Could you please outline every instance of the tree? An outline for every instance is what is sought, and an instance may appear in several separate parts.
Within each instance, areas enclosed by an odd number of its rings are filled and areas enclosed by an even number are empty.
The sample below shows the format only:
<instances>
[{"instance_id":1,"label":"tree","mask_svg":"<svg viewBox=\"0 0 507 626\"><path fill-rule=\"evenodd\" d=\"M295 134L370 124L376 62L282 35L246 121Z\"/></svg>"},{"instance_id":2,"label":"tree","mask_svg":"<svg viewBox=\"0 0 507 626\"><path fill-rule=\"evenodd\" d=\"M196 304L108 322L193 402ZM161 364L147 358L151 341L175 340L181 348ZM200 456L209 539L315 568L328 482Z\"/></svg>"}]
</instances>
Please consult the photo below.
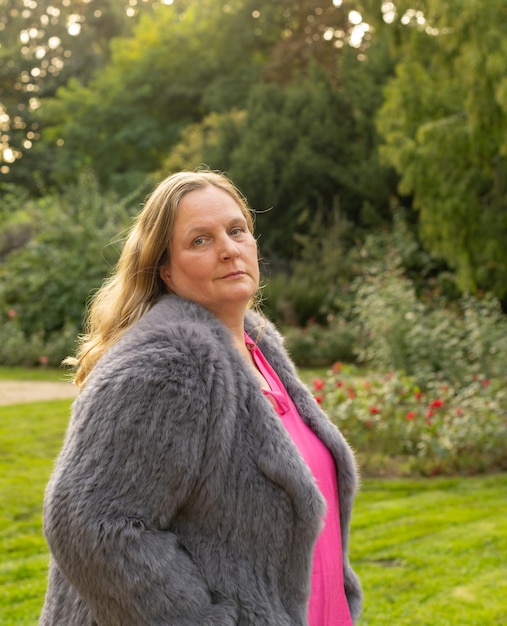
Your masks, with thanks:
<instances>
[{"instance_id":1,"label":"tree","mask_svg":"<svg viewBox=\"0 0 507 626\"><path fill-rule=\"evenodd\" d=\"M336 210L355 227L366 228L388 222L390 217L390 196L395 192L396 180L393 170L379 164L377 148L378 139L374 119L382 100L382 88L393 67L385 40L381 39L366 58L359 59L356 50L348 46L336 55L333 76L316 63L305 73L288 85L272 82L259 82L252 89L245 109L221 114L212 113L199 122L183 129L180 139L164 162L161 174L180 169L196 167L203 163L213 168L228 171L258 212L257 225L263 252L274 261L274 257L291 258L300 249L295 235L307 232L310 221L321 220L325 230L335 219ZM339 87L333 84L339 75Z\"/></svg>"},{"instance_id":2,"label":"tree","mask_svg":"<svg viewBox=\"0 0 507 626\"><path fill-rule=\"evenodd\" d=\"M0 30L2 34L2 42L0 46L0 127L1 131L0 150L0 171L3 181L16 183L35 190L38 183L45 179L53 164L50 154L38 146L43 124L38 111L46 98L53 97L60 86L66 84L71 76L79 76L81 83L86 84L98 67L107 61L110 38L127 33L130 26L126 8L115 0L69 0L65 2L52 0L41 0L21 3L17 0L0 0Z\"/></svg>"},{"instance_id":3,"label":"tree","mask_svg":"<svg viewBox=\"0 0 507 626\"><path fill-rule=\"evenodd\" d=\"M74 171L84 166L95 168L103 184L113 184L119 189L131 188L131 182L158 168L184 126L199 120L211 109L222 110L243 102L256 75L259 58L255 53L256 37L248 31L233 32L238 22L237 11L225 11L219 3L209 0L198 5L191 2L159 7L153 14L143 14L131 37L119 38L111 43L111 62L99 71L86 86L75 79L59 90L56 98L46 102L42 115L46 128L43 142L55 147L55 180L62 182ZM237 89L230 90L231 83L237 85Z\"/></svg>"},{"instance_id":4,"label":"tree","mask_svg":"<svg viewBox=\"0 0 507 626\"><path fill-rule=\"evenodd\" d=\"M200 152L194 155L194 166L202 162L212 167L228 171L258 211L257 222L262 252L272 257L292 258L300 248L295 234L308 232L310 222L321 220L325 230L335 219L337 210L356 230L388 222L390 198L397 184L391 169L380 165L377 150L377 136L374 122L375 114L382 100L382 86L390 69L390 60L380 51L370 59L360 60L351 48L343 51L337 63L341 80L340 88L334 87L326 72L318 67L287 86L271 83L261 83L254 87L244 114L238 112L221 118L204 128ZM184 147L190 144L186 135L183 139Z\"/></svg>"},{"instance_id":5,"label":"tree","mask_svg":"<svg viewBox=\"0 0 507 626\"><path fill-rule=\"evenodd\" d=\"M348 0L346 7L330 2L320 2L313 0L280 0L276 2L256 2L256 11L257 27L271 34L272 45L270 57L263 71L264 79L287 85L299 76L307 74L313 65L317 65L324 70L335 86L340 80L336 61L342 49L351 44L351 36L354 26L349 19L350 12L358 4L352 0ZM357 49L365 49L370 34L365 34L365 40L357 44Z\"/></svg>"},{"instance_id":6,"label":"tree","mask_svg":"<svg viewBox=\"0 0 507 626\"><path fill-rule=\"evenodd\" d=\"M386 143L381 152L386 162L394 166L401 176L400 191L404 194L412 194L414 205L419 212L420 234L427 248L442 257L456 270L459 283L463 290L489 289L501 298L507 297L507 213L506 209L507 105L507 17L502 0L460 2L456 0L397 2L397 33L400 59L393 79L386 92L386 100L379 115L379 129Z\"/></svg>"},{"instance_id":7,"label":"tree","mask_svg":"<svg viewBox=\"0 0 507 626\"><path fill-rule=\"evenodd\" d=\"M169 5L153 5L153 11L144 11L131 35L114 39L110 47L110 61L84 80L73 73L53 97L45 98L38 113L38 120L43 129L38 148L50 167L52 180L59 185L82 166L95 168L103 185L112 183L119 189L128 188L146 173L158 168L185 126L198 122L210 112L225 114L234 109L244 109L252 88L259 80L288 84L297 76L306 74L313 63L325 69L334 86L339 85L336 60L342 47L350 40L353 27L348 20L349 11L330 3L324 9L317 0L285 0L275 5L267 0L235 0L223 4L214 0L204 0L198 4L189 0L180 0Z\"/></svg>"}]
</instances>

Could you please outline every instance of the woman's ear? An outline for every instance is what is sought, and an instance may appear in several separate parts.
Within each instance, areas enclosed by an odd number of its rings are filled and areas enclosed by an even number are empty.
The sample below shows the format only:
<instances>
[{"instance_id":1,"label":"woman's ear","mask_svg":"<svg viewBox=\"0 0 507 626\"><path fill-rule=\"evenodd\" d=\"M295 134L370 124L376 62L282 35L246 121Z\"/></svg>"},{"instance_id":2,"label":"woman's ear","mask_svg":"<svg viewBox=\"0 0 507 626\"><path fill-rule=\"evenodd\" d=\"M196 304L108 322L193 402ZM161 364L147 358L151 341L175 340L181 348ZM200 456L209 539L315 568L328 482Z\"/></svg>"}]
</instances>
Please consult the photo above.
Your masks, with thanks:
<instances>
[{"instance_id":1,"label":"woman's ear","mask_svg":"<svg viewBox=\"0 0 507 626\"><path fill-rule=\"evenodd\" d=\"M166 261L167 262L160 266L160 271L159 269L160 276L162 280L168 289L168 290L172 291L172 283L170 271L169 263Z\"/></svg>"}]
</instances>

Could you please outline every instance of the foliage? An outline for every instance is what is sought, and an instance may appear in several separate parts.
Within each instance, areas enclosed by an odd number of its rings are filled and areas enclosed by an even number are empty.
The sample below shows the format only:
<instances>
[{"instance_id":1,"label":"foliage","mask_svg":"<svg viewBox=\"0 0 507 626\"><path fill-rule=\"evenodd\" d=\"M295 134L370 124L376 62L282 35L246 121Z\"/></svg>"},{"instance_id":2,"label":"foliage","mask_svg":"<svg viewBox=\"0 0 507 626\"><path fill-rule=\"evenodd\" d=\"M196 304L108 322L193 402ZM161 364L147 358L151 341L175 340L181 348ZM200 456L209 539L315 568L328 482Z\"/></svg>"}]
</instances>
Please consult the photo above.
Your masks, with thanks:
<instances>
[{"instance_id":1,"label":"foliage","mask_svg":"<svg viewBox=\"0 0 507 626\"><path fill-rule=\"evenodd\" d=\"M334 2L323 3L312 0L280 0L275 4L268 0L261 3L257 0L253 3L258 10L257 25L269 38L272 43L269 58L263 70L263 76L270 82L274 81L280 84L289 84L299 75L307 73L309 67L315 64L324 69L329 76L336 78L336 65L337 53L350 45L353 26L349 21L348 14L356 4L353 0L349 0L346 7L338 7Z\"/></svg>"},{"instance_id":2,"label":"foliage","mask_svg":"<svg viewBox=\"0 0 507 626\"><path fill-rule=\"evenodd\" d=\"M117 38L111 44L111 62L103 67L86 86L76 77L60 90L56 98L46 101L41 116L47 126L43 142L54 146L58 180L65 180L74 169L84 166L93 167L99 174L102 183L115 185L118 190L129 188L131 174L141 175L157 170L184 126L198 121L213 106L219 109L243 104L245 94L255 77L260 55L252 28L237 31L237 11L224 12L220 3L208 1L196 7L194 3L176 3L170 6L160 5L153 13L143 14L131 37ZM240 6L244 22L252 21L251 13L248 20ZM230 83L235 82L235 90L230 90ZM221 38L216 38L215 32L221 32ZM228 42L227 50L221 42Z\"/></svg>"},{"instance_id":3,"label":"foliage","mask_svg":"<svg viewBox=\"0 0 507 626\"><path fill-rule=\"evenodd\" d=\"M507 397L505 376L492 379L477 375L463 380L458 386L441 379L428 380L425 387L420 387L414 378L393 372L357 378L338 362L326 377L314 379L313 385L317 400L356 450L364 474L392 473L433 475L438 474L472 473L507 470Z\"/></svg>"},{"instance_id":4,"label":"foliage","mask_svg":"<svg viewBox=\"0 0 507 626\"><path fill-rule=\"evenodd\" d=\"M228 171L233 179L244 192L256 213L256 224L263 254L269 257L294 257L295 232L304 232L314 220L318 212L321 223L333 206L339 203L352 213L360 199L354 197L345 172L350 161L350 147L353 140L352 114L340 94L321 72L311 78L304 78L286 87L274 83L257 85L252 89L245 112L233 112L223 116L208 116L200 124L184 129L179 143L174 149L166 163L171 170L180 165L197 165L204 162L214 168Z\"/></svg>"},{"instance_id":5,"label":"foliage","mask_svg":"<svg viewBox=\"0 0 507 626\"><path fill-rule=\"evenodd\" d=\"M240 0L223 6L211 0L196 4L185 0L167 6L153 1L109 7L110 0L94 0L86 4L89 12L72 0L61 11L50 7L42 0L26 19L38 21L56 10L55 17L28 46L32 55L27 73L29 90L47 89L37 95L37 108L30 112L33 136L23 158L12 164L10 179L15 180L24 165L29 179L21 181L26 189L49 198L70 182L83 167L95 170L103 189L115 188L122 197L144 181L184 167L192 168L202 163L228 171L256 208L263 252L271 261L296 255L301 245L292 235L304 236L316 217L328 227L336 207L354 223L369 226L389 220L388 196L393 187L389 170L378 164L374 115L382 100L382 85L392 69L387 46L370 41L369 33L361 47L351 47L350 1L347 10L332 4L323 8L314 0L299 2L285 0L275 8L269 1ZM43 65L33 58L39 48L49 56L49 39L60 33L63 37L53 56L64 64L58 76L36 78ZM30 223L12 227L8 244L27 241ZM72 10L82 29L76 38L67 33L69 16ZM4 26L12 40L17 42L20 27L8 19ZM85 71L77 71L78 59L86 59L91 55ZM126 19L125 10L140 17ZM370 45L373 54L363 54ZM15 50L5 54L15 59ZM82 45L90 49L80 55Z\"/></svg>"},{"instance_id":6,"label":"foliage","mask_svg":"<svg viewBox=\"0 0 507 626\"><path fill-rule=\"evenodd\" d=\"M2 201L0 205L0 261L4 259L6 255L13 250L22 246L32 237L35 226L34 223L34 211L35 203L31 201L27 190L21 187L10 185L4 185L3 193L1 197Z\"/></svg>"},{"instance_id":7,"label":"foliage","mask_svg":"<svg viewBox=\"0 0 507 626\"><path fill-rule=\"evenodd\" d=\"M226 159L224 155L230 153L238 143L244 130L246 122L246 111L234 109L225 113L211 112L199 122L185 126L180 133L179 140L171 149L169 156L164 160L160 174L160 178L170 172L195 169L204 164L217 168L219 163L223 164Z\"/></svg>"},{"instance_id":8,"label":"foliage","mask_svg":"<svg viewBox=\"0 0 507 626\"><path fill-rule=\"evenodd\" d=\"M507 254L505 244L507 225L505 205L507 199L505 178L507 101L507 25L503 0L493 0L486 5L479 0L438 2L427 0L418 3L418 11L409 0L396 3L397 18L407 25L393 29L398 38L399 56L396 72L386 91L386 98L379 115L379 127L385 142L381 152L386 162L394 166L401 176L400 191L411 195L420 215L420 232L426 247L446 259L456 271L459 285L464 291L490 290L500 298L507 296Z\"/></svg>"},{"instance_id":9,"label":"foliage","mask_svg":"<svg viewBox=\"0 0 507 626\"><path fill-rule=\"evenodd\" d=\"M271 263L264 269L267 276L262 292L263 298L263 309L267 317L284 330L288 349L296 363L301 367L328 366L337 360L352 362L356 360L357 327L350 319L349 313L354 296L350 288L358 268L354 258L355 247L352 241L350 224L336 210L332 223L324 227L318 215L309 226L309 232L298 236L297 240L301 247L300 256L287 268L282 268L270 275Z\"/></svg>"},{"instance_id":10,"label":"foliage","mask_svg":"<svg viewBox=\"0 0 507 626\"><path fill-rule=\"evenodd\" d=\"M78 75L83 83L87 82L95 70L106 62L109 56L108 49L110 38L129 31L129 22L135 21L127 17L126 7L114 0L68 0L56 3L51 0L41 0L21 3L17 0L1 0L0 29L2 33L0 49L0 128L2 132L0 140L0 160L2 178L30 189L35 194L45 178L49 176L54 164L47 151L41 151L38 146L42 128L38 111L43 101L55 95L59 86L66 84L70 77Z\"/></svg>"},{"instance_id":11,"label":"foliage","mask_svg":"<svg viewBox=\"0 0 507 626\"><path fill-rule=\"evenodd\" d=\"M263 288L263 307L267 317L283 328L288 328L289 339L294 357L300 366L321 363L329 365L335 360L357 361L361 328L356 319L357 313L354 308L357 286L364 276L376 275L391 266L393 256L398 260L399 268L412 282L417 298L426 298L428 290L445 295L440 302L443 307L456 296L452 282L439 261L423 251L400 208L393 212L393 223L365 236L335 209L331 223L325 226L318 213L309 225L308 232L297 236L300 252L297 258L287 267L268 264L264 267L267 282ZM331 345L342 345L333 358L329 359Z\"/></svg>"},{"instance_id":12,"label":"foliage","mask_svg":"<svg viewBox=\"0 0 507 626\"><path fill-rule=\"evenodd\" d=\"M344 321L337 319L325 327L310 322L305 328L289 327L284 332L286 348L299 367L319 367L326 366L338 360L353 362L354 358L355 335L352 325Z\"/></svg>"},{"instance_id":13,"label":"foliage","mask_svg":"<svg viewBox=\"0 0 507 626\"><path fill-rule=\"evenodd\" d=\"M461 479L387 480L364 479L354 509L351 534L351 560L361 579L365 593L365 606L360 626L390 626L394 623L401 626L446 626L459 620L460 626L474 626L479 623L499 626L504 621L507 572L505 564L507 530L503 504L507 480L505 475ZM0 567L0 604L2 608L1 623L5 626L35 625L41 609L46 585L48 554L42 533L42 504L43 492L68 421L70 401L0 407L0 545L2 556Z\"/></svg>"},{"instance_id":14,"label":"foliage","mask_svg":"<svg viewBox=\"0 0 507 626\"><path fill-rule=\"evenodd\" d=\"M77 323L66 322L65 326L57 331L45 333L43 329L30 333L22 330L17 313L13 308L7 312L6 320L0 325L0 364L7 366L22 366L31 367L35 366L48 367L59 367L64 358L75 352L77 336L80 329Z\"/></svg>"},{"instance_id":15,"label":"foliage","mask_svg":"<svg viewBox=\"0 0 507 626\"><path fill-rule=\"evenodd\" d=\"M308 226L306 233L296 234L295 239L301 249L298 255L291 263L284 264L274 256L268 261L261 259L265 282L263 286L263 307L267 317L282 327L290 327L291 339L299 346L294 346L299 364L322 363L328 364L336 360L349 360L351 353L347 346L351 344L351 332L335 322L332 329L320 331L317 325L325 326L332 323L338 315L342 321L346 318L353 296L350 286L359 268L355 258L354 228L340 212L338 206L324 218L322 211L317 212ZM307 325L311 326L311 335L325 332L327 339L319 343L324 352L318 357L318 350L308 354L308 360L304 359L304 347L310 337L304 337ZM332 341L333 332L342 337L339 343L343 346L338 352L325 350L325 344ZM328 360L331 353L336 355ZM301 334L298 329L304 329Z\"/></svg>"},{"instance_id":16,"label":"foliage","mask_svg":"<svg viewBox=\"0 0 507 626\"><path fill-rule=\"evenodd\" d=\"M319 67L312 64L307 74L300 75L289 84L259 82L252 87L244 110L232 109L223 113L212 112L196 123L185 126L159 171L161 176L170 171L196 167L203 163L213 168L227 171L245 194L256 211L257 228L262 253L270 264L296 257L310 234L313 242L333 229L337 233L336 221L367 229L390 221L389 194L395 186L387 169L379 165L375 148L377 142L373 121L374 114L381 101L381 85L391 67L384 51L379 49L379 59L359 61L352 52L344 51L337 62L336 72L340 77L340 87ZM329 253L331 236L325 239Z\"/></svg>"},{"instance_id":17,"label":"foliage","mask_svg":"<svg viewBox=\"0 0 507 626\"><path fill-rule=\"evenodd\" d=\"M423 383L437 375L454 384L458 383L468 376L482 374L490 377L503 375L507 368L507 345L505 341L507 321L500 308L498 301L491 296L485 295L479 299L466 295L462 297L455 307L445 307L441 299L423 301L418 299L412 282L404 276L402 268L398 266L375 275L366 276L358 280L354 309L355 319L360 326L361 343L356 347L360 361L380 368L403 371Z\"/></svg>"},{"instance_id":18,"label":"foliage","mask_svg":"<svg viewBox=\"0 0 507 626\"><path fill-rule=\"evenodd\" d=\"M25 246L9 253L0 269L0 310L3 318L2 329L2 362L25 364L37 362L42 355L53 364L59 364L62 349L66 354L80 328L86 303L92 290L99 287L110 268L117 260L119 246L112 244L114 238L130 225L129 197L121 201L113 194L102 194L93 176L84 173L74 185L70 186L61 194L39 200L37 220L37 232Z\"/></svg>"},{"instance_id":19,"label":"foliage","mask_svg":"<svg viewBox=\"0 0 507 626\"><path fill-rule=\"evenodd\" d=\"M335 88L331 79L320 69L314 66L311 72L286 86L273 83L256 85L252 88L246 109L247 117L243 125L237 129L238 142L231 151L230 132L225 135L225 147L218 145L213 154L218 168L227 170L248 197L257 214L257 225L261 235L261 249L266 256L294 257L298 247L294 235L305 233L316 218L329 227L337 210L354 224L363 225L369 222L366 209L380 221L388 217L389 178L374 154L375 137L363 127L366 111L374 107L375 97L355 100L345 88ZM346 55L347 72L342 70L342 81L356 68L357 74L354 80L360 80L368 70L353 56Z\"/></svg>"},{"instance_id":20,"label":"foliage","mask_svg":"<svg viewBox=\"0 0 507 626\"><path fill-rule=\"evenodd\" d=\"M184 0L167 4L154 0L87 0L25 2L21 11L16 0L1 0L0 91L0 149L5 157L0 169L3 178L34 195L52 196L67 185L83 167L96 169L103 188L116 188L122 197L155 173L158 178L173 169L204 163L229 172L257 210L262 252L271 263L299 258L302 238L318 218L329 228L336 208L355 228L375 230L388 223L398 174L404 204L417 207L423 245L457 271L459 288L465 291L489 290L501 299L506 297L505 137L507 106L505 8L500 1L429 0L385 2L358 0L323 5L315 0L238 0L226 3ZM12 187L0 186L1 204L17 215L0 237L0 254L23 245L33 233L32 214L23 198L24 215L12 207ZM378 128L382 134L384 166L379 159ZM356 26L350 22L356 9L364 20ZM364 35L359 43L353 39L359 29ZM322 288L327 300L333 287Z\"/></svg>"},{"instance_id":21,"label":"foliage","mask_svg":"<svg viewBox=\"0 0 507 626\"><path fill-rule=\"evenodd\" d=\"M460 294L454 283L452 275L441 261L424 251L401 212L396 210L392 227L366 236L364 240L355 242L349 225L338 217L333 226L325 231L318 228L301 239L302 251L299 260L294 262L290 272L279 272L270 277L264 290L264 309L268 317L280 326L288 329L288 342L298 365L330 364L335 360L364 363L382 369L403 371L414 376L422 383L438 374L455 383L472 374L500 375L507 367L507 345L504 340L507 322L497 300L488 293L478 297Z\"/></svg>"},{"instance_id":22,"label":"foliage","mask_svg":"<svg viewBox=\"0 0 507 626\"><path fill-rule=\"evenodd\" d=\"M459 299L461 293L456 285L455 276L443 259L428 251L423 246L417 231L417 223L412 212L401 206L397 201L393 201L391 208L392 222L390 226L366 231L364 236L355 240L354 247L350 250L353 278L376 275L396 269L403 273L411 282L418 298L424 300L441 296L444 306Z\"/></svg>"},{"instance_id":23,"label":"foliage","mask_svg":"<svg viewBox=\"0 0 507 626\"><path fill-rule=\"evenodd\" d=\"M387 196L393 188L390 171L378 164L374 115L382 101L382 85L392 69L387 47L368 41L373 53L365 56L366 43L359 49L348 45L353 28L345 8L309 1L284 0L275 7L268 1L241 0L225 5L208 0L196 7L192 1L154 6L147 10L139 3L140 20L131 26L131 35L112 38L107 61L90 74L71 73L57 92L42 98L36 116L43 133L29 152L43 156L46 169L36 168L35 175L60 186L84 166L95 169L103 186L112 186L122 192L132 190L146 174L206 163L213 168L227 170L261 214L258 221L266 253L287 255L294 250L292 231L303 232L318 207L326 211L339 201L343 210L356 222L366 223L387 217ZM199 124L205 136L211 124L211 136L199 147ZM187 143L189 134L196 142L189 154ZM246 124L239 118L247 114Z\"/></svg>"},{"instance_id":24,"label":"foliage","mask_svg":"<svg viewBox=\"0 0 507 626\"><path fill-rule=\"evenodd\" d=\"M299 328L303 327L310 322L322 322L320 313L327 290L326 285L314 281L304 280L300 282L293 276L281 272L268 279L262 289L262 308L268 318L278 325Z\"/></svg>"}]
</instances>

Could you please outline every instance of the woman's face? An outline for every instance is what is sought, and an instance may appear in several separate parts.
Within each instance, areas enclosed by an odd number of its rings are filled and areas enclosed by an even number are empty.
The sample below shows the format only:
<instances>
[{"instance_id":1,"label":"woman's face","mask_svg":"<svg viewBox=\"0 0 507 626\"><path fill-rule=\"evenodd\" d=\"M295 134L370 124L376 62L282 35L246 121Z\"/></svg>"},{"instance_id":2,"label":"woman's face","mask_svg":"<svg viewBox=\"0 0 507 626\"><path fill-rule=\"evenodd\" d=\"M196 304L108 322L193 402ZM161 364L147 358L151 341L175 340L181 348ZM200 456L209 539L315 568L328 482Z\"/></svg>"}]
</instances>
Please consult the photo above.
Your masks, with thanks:
<instances>
[{"instance_id":1,"label":"woman's face","mask_svg":"<svg viewBox=\"0 0 507 626\"><path fill-rule=\"evenodd\" d=\"M211 185L205 188L186 193L179 204L170 249L170 260L160 268L160 276L170 290L178 295L198 303L205 307L226 323L244 313L259 284L259 272L256 241L250 232L241 209L232 197L220 188Z\"/></svg>"}]
</instances>

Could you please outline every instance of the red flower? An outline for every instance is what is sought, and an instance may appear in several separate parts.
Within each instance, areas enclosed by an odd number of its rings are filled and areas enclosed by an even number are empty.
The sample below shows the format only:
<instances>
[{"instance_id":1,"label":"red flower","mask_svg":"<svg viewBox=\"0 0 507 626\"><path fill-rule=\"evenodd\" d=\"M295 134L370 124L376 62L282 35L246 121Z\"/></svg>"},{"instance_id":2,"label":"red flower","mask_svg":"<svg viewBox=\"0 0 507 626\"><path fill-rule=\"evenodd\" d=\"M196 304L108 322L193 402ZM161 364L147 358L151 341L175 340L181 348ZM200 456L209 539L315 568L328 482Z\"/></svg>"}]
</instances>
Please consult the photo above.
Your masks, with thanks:
<instances>
[{"instance_id":1,"label":"red flower","mask_svg":"<svg viewBox=\"0 0 507 626\"><path fill-rule=\"evenodd\" d=\"M410 411L406 414L405 418L409 421L413 420L415 416L416 415L414 411Z\"/></svg>"},{"instance_id":2,"label":"red flower","mask_svg":"<svg viewBox=\"0 0 507 626\"><path fill-rule=\"evenodd\" d=\"M343 381L338 380L337 382L336 380L336 388L340 388L343 387L344 384Z\"/></svg>"},{"instance_id":3,"label":"red flower","mask_svg":"<svg viewBox=\"0 0 507 626\"><path fill-rule=\"evenodd\" d=\"M322 390L325 384L325 381L321 379L314 379L313 382L314 389L318 391L318 390Z\"/></svg>"},{"instance_id":4,"label":"red flower","mask_svg":"<svg viewBox=\"0 0 507 626\"><path fill-rule=\"evenodd\" d=\"M461 407L457 407L455 413L456 411L456 415L461 416L465 413L464 412L462 408Z\"/></svg>"},{"instance_id":5,"label":"red flower","mask_svg":"<svg viewBox=\"0 0 507 626\"><path fill-rule=\"evenodd\" d=\"M7 313L8 317L12 319L13 318L17 317L17 311L13 309L9 309Z\"/></svg>"},{"instance_id":6,"label":"red flower","mask_svg":"<svg viewBox=\"0 0 507 626\"><path fill-rule=\"evenodd\" d=\"M333 364L332 369L333 373L337 373L342 369L343 365L341 362L337 362Z\"/></svg>"},{"instance_id":7,"label":"red flower","mask_svg":"<svg viewBox=\"0 0 507 626\"><path fill-rule=\"evenodd\" d=\"M429 409L426 413L426 418L430 418L436 413L431 409Z\"/></svg>"},{"instance_id":8,"label":"red flower","mask_svg":"<svg viewBox=\"0 0 507 626\"><path fill-rule=\"evenodd\" d=\"M323 397L321 395L317 395L318 396L315 396L316 401L318 402L316 403L322 404L323 400Z\"/></svg>"},{"instance_id":9,"label":"red flower","mask_svg":"<svg viewBox=\"0 0 507 626\"><path fill-rule=\"evenodd\" d=\"M353 399L356 398L356 395L354 391L349 391L348 393L348 397L349 399Z\"/></svg>"},{"instance_id":10,"label":"red flower","mask_svg":"<svg viewBox=\"0 0 507 626\"><path fill-rule=\"evenodd\" d=\"M371 414L379 414L380 412L380 411L377 407L373 406L369 408L369 410Z\"/></svg>"},{"instance_id":11,"label":"red flower","mask_svg":"<svg viewBox=\"0 0 507 626\"><path fill-rule=\"evenodd\" d=\"M481 383L483 387L484 385L485 387L490 385L491 383L492 382L488 379L483 379Z\"/></svg>"},{"instance_id":12,"label":"red flower","mask_svg":"<svg viewBox=\"0 0 507 626\"><path fill-rule=\"evenodd\" d=\"M371 429L373 426L373 424L371 420L369 420L365 422L365 424L366 428Z\"/></svg>"},{"instance_id":13,"label":"red flower","mask_svg":"<svg viewBox=\"0 0 507 626\"><path fill-rule=\"evenodd\" d=\"M429 404L430 408L439 408L443 406L444 405L444 401L440 399L437 399L433 401Z\"/></svg>"},{"instance_id":14,"label":"red flower","mask_svg":"<svg viewBox=\"0 0 507 626\"><path fill-rule=\"evenodd\" d=\"M418 391L414 393L414 395L415 399L420 400L423 395L423 393L422 391Z\"/></svg>"}]
</instances>

